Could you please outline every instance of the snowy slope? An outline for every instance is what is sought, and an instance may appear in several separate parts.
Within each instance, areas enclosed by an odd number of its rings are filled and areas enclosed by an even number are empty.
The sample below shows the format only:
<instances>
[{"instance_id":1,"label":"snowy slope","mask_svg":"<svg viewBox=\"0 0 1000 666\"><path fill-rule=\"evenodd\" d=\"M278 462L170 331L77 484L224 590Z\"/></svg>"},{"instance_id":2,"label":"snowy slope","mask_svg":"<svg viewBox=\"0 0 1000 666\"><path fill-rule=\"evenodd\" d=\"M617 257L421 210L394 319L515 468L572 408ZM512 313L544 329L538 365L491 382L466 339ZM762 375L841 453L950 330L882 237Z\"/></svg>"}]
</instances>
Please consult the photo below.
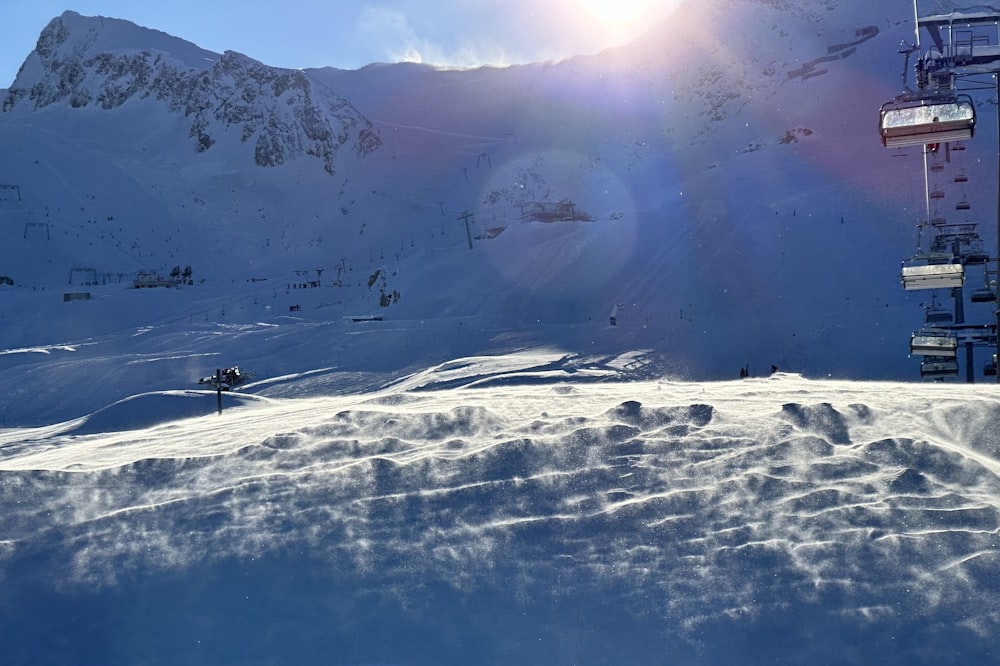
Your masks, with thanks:
<instances>
[{"instance_id":1,"label":"snowy slope","mask_svg":"<svg viewBox=\"0 0 1000 666\"><path fill-rule=\"evenodd\" d=\"M6 663L258 663L553 664L726 663L908 664L987 663L997 649L996 546L1000 500L996 396L986 387L811 381L792 375L714 383L608 382L610 369L582 376L556 354L514 354L445 364L386 389L356 396L231 403L216 417L210 392L140 396L77 422L0 434L4 541L0 545ZM184 417L200 404L206 415L148 426L136 417Z\"/></svg>"},{"instance_id":2,"label":"snowy slope","mask_svg":"<svg viewBox=\"0 0 1000 666\"><path fill-rule=\"evenodd\" d=\"M0 117L0 136L13 148L0 158L0 181L19 185L20 199L3 201L4 271L18 283L3 316L17 322L5 347L82 343L86 337L154 323L150 309L169 319L241 325L267 321L297 305L296 322L329 323L327 335L346 337L341 318L376 311L393 321L482 332L470 352L504 351L487 340L515 335L527 345L550 345L577 352L649 349L661 356L660 369L691 378L730 378L745 363L759 370L774 364L815 376L916 378L905 340L920 321L919 298L900 292L897 263L913 250L912 227L921 202L915 157L895 159L880 147L873 131L873 108L896 91L896 43L910 31L904 2L890 21L869 15L863 2L820 3L797 12L772 3L695 3L633 45L594 57L498 70L438 71L411 65L374 66L354 72L273 70L232 53L213 57L125 22L65 15L48 28L56 47L32 55L6 98L14 107ZM138 269L165 271L191 265L198 288L138 302L123 288ZM327 163L297 113L278 113L287 103L343 127L350 138ZM541 223L522 220L533 205L571 201L587 222ZM162 381L124 384L115 399L147 390L179 388L188 367L165 367ZM91 303L62 304L61 292L99 275ZM281 137L284 162L260 167L257 148ZM294 83L308 95L264 94L269 81ZM382 145L359 158L367 127ZM156 67L168 69L173 86L154 86ZM617 328L606 326L614 304L623 304ZM107 109L96 101L110 89L119 93ZM427 360L391 354L408 368ZM233 344L226 365L247 357ZM430 360L445 361L454 351L445 345ZM244 101L210 114L234 94ZM82 74L75 80L65 72L71 59ZM103 406L85 403L66 418ZM16 385L35 365L12 375ZM469 234L459 216L471 212Z\"/></svg>"}]
</instances>

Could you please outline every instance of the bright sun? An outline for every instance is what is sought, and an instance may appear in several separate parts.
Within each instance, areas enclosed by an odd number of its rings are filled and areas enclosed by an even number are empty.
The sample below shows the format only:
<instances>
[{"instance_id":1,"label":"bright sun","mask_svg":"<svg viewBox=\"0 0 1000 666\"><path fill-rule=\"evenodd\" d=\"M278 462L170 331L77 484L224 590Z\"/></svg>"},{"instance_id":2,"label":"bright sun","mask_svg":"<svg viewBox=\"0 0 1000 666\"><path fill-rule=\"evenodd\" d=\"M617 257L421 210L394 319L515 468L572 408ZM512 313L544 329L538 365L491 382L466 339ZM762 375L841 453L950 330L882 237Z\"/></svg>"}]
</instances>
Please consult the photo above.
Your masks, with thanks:
<instances>
[{"instance_id":1,"label":"bright sun","mask_svg":"<svg viewBox=\"0 0 1000 666\"><path fill-rule=\"evenodd\" d=\"M659 0L582 0L583 4L592 15L603 22L613 24L626 24L641 17Z\"/></svg>"}]
</instances>

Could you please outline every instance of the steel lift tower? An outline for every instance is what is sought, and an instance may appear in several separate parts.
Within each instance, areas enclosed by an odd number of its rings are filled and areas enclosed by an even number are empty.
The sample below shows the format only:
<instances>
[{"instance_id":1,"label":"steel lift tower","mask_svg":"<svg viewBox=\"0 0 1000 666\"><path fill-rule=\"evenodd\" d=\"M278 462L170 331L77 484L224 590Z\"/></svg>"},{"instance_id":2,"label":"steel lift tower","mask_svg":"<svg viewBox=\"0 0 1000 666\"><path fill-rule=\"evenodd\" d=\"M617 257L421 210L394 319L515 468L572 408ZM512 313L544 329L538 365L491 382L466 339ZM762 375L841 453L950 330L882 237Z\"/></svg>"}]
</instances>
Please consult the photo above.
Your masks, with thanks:
<instances>
[{"instance_id":1,"label":"steel lift tower","mask_svg":"<svg viewBox=\"0 0 1000 666\"><path fill-rule=\"evenodd\" d=\"M921 17L914 0L914 16L916 20L916 44L904 50L903 92L880 108L879 130L883 144L888 148L923 145L926 171L928 153L945 144L971 139L976 130L976 108L971 93L987 90L992 91L998 104L997 123L998 149L996 218L997 244L996 253L984 266L987 287L989 287L989 263L994 263L993 274L1000 277L1000 262L1000 10L982 4L972 9ZM964 266L975 264L959 253L948 263L925 261L903 268L902 282L905 289L957 288L964 284ZM951 353L952 335L965 335L970 344L988 344L994 349L992 361L987 362L986 373L1000 378L997 368L997 354L1000 350L1000 308L993 296L993 322L985 326L954 327L945 335L946 341L931 340L924 336L911 342L911 349L930 350L935 354L944 349ZM909 63L915 55L913 86L908 79Z\"/></svg>"}]
</instances>

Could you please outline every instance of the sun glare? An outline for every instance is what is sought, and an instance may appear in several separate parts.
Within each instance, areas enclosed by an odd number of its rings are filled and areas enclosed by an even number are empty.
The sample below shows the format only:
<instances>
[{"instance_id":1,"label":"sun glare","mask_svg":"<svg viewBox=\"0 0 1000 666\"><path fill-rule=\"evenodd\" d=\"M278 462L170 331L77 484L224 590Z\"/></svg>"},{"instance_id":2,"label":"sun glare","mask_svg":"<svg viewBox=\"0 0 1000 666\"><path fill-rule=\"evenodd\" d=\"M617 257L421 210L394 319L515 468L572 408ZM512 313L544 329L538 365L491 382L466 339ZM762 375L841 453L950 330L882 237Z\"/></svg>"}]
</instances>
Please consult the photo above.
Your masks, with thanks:
<instances>
[{"instance_id":1,"label":"sun glare","mask_svg":"<svg viewBox=\"0 0 1000 666\"><path fill-rule=\"evenodd\" d=\"M585 7L595 18L606 23L619 25L628 23L643 17L653 6L658 0L582 0Z\"/></svg>"}]
</instances>

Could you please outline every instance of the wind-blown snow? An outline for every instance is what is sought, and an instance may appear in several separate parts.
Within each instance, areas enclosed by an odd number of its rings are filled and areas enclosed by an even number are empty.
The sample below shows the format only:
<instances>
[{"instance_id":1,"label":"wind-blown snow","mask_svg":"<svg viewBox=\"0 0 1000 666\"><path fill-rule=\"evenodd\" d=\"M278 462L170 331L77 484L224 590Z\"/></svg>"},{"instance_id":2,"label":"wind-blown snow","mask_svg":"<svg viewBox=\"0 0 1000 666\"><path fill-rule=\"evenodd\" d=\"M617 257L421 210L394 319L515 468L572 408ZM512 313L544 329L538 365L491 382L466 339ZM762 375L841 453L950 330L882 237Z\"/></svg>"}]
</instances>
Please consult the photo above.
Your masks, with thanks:
<instances>
[{"instance_id":1,"label":"wind-blown snow","mask_svg":"<svg viewBox=\"0 0 1000 666\"><path fill-rule=\"evenodd\" d=\"M997 544L1000 510L1000 402L988 388L807 380L791 374L719 383L576 381L552 357L458 361L379 391L352 396L292 399L231 405L218 417L213 392L140 396L142 411L168 420L135 430L126 405L66 424L0 432L0 480L5 510L2 554L8 663L27 663L43 632L52 662L91 655L105 663L353 663L372 659L421 664L674 663L982 663L997 646ZM196 403L206 415L174 420Z\"/></svg>"}]
</instances>

